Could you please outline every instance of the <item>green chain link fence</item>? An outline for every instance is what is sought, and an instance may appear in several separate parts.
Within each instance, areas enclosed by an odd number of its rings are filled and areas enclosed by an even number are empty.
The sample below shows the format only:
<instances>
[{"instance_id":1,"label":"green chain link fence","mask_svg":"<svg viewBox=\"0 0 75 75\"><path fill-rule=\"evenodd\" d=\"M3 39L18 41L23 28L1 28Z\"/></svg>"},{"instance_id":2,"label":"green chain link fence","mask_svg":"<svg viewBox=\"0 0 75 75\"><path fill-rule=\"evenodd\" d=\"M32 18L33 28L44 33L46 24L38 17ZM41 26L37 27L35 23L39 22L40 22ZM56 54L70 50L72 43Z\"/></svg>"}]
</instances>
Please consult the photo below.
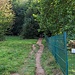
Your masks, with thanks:
<instances>
[{"instance_id":1,"label":"green chain link fence","mask_svg":"<svg viewBox=\"0 0 75 75\"><path fill-rule=\"evenodd\" d=\"M65 32L62 34L58 35L50 37L49 37L45 35L45 38L49 49L53 55L57 63L59 64L60 68L62 71L64 75L68 75L68 60L67 49L66 42L67 44L66 39L66 32Z\"/></svg>"}]
</instances>

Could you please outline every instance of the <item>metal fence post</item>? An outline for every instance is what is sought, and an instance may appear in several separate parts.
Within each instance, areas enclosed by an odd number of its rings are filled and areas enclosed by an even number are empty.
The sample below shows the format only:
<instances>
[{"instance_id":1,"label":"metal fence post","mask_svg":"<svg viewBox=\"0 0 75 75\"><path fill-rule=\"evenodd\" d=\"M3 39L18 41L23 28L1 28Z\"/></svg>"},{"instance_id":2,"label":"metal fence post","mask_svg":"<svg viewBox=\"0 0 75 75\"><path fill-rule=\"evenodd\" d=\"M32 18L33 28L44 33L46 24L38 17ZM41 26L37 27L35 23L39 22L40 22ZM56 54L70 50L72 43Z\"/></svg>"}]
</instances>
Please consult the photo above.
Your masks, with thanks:
<instances>
[{"instance_id":1,"label":"metal fence post","mask_svg":"<svg viewBox=\"0 0 75 75\"><path fill-rule=\"evenodd\" d=\"M57 64L57 58L56 53L57 55L56 46L56 35L54 40L55 42L55 58Z\"/></svg>"},{"instance_id":2,"label":"metal fence post","mask_svg":"<svg viewBox=\"0 0 75 75\"><path fill-rule=\"evenodd\" d=\"M68 56L67 51L66 52L66 75L68 75ZM67 45L66 37L67 39L67 35L65 31L64 34L64 45L66 50L67 50L67 48L66 43Z\"/></svg>"}]
</instances>

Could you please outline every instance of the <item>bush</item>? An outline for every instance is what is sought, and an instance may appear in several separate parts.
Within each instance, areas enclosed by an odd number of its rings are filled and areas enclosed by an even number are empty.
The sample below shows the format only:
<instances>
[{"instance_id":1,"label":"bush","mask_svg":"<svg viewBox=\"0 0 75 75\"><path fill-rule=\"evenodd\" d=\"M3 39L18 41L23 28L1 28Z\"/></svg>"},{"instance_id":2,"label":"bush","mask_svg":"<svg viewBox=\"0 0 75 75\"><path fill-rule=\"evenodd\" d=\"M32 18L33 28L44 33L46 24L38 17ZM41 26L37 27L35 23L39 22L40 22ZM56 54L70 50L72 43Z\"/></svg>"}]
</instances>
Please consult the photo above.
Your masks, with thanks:
<instances>
[{"instance_id":1,"label":"bush","mask_svg":"<svg viewBox=\"0 0 75 75\"><path fill-rule=\"evenodd\" d=\"M39 34L38 32L39 26L38 22L37 22L35 17L33 15L35 12L37 15L38 11L34 11L36 10L35 7L32 6L33 7L29 6L28 7L28 8L25 13L24 22L22 29L22 34L21 34L24 39L27 38L37 38ZM29 4L31 5L31 3Z\"/></svg>"},{"instance_id":2,"label":"bush","mask_svg":"<svg viewBox=\"0 0 75 75\"><path fill-rule=\"evenodd\" d=\"M5 37L4 38L4 34L0 33L0 41L3 41Z\"/></svg>"},{"instance_id":3,"label":"bush","mask_svg":"<svg viewBox=\"0 0 75 75\"><path fill-rule=\"evenodd\" d=\"M37 38L39 34L38 32L39 24L38 26L37 22L32 23L34 24L28 23L29 24L24 24L23 27L22 35L23 39L28 38L28 39L31 38Z\"/></svg>"}]
</instances>

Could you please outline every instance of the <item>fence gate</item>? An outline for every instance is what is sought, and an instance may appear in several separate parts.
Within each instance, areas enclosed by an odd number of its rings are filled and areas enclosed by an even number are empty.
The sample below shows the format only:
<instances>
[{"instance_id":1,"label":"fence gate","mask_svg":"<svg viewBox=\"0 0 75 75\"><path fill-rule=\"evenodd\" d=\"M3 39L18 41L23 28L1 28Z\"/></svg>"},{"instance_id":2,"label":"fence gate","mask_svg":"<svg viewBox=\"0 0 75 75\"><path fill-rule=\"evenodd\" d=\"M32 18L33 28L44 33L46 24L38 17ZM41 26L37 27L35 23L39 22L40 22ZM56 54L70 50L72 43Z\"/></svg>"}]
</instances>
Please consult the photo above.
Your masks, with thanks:
<instances>
[{"instance_id":1,"label":"fence gate","mask_svg":"<svg viewBox=\"0 0 75 75\"><path fill-rule=\"evenodd\" d=\"M66 42L67 44L66 39L66 32L65 32L62 34L58 35L50 37L49 37L45 35L45 38L49 49L53 55L56 61L60 67L60 68L62 71L64 75L68 75L68 60L67 49Z\"/></svg>"}]
</instances>

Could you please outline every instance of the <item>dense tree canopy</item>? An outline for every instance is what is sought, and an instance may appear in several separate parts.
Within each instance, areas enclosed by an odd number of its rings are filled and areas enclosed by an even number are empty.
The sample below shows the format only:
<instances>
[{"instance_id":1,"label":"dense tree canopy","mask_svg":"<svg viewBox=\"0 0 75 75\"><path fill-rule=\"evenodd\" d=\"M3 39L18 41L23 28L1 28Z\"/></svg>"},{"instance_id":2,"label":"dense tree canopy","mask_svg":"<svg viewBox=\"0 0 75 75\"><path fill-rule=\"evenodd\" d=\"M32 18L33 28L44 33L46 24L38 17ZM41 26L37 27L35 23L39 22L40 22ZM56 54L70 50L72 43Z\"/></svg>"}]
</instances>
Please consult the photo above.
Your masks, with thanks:
<instances>
[{"instance_id":1,"label":"dense tree canopy","mask_svg":"<svg viewBox=\"0 0 75 75\"><path fill-rule=\"evenodd\" d=\"M65 31L70 35L74 33L75 33L75 26L74 28L75 24L75 20L74 22L75 18L75 0L39 0L39 2L40 8L39 6L40 15L38 15L38 21L40 24L41 31L42 30L46 32L44 33L48 33L49 31L54 35L59 33L63 33L61 32Z\"/></svg>"},{"instance_id":2,"label":"dense tree canopy","mask_svg":"<svg viewBox=\"0 0 75 75\"><path fill-rule=\"evenodd\" d=\"M69 36L74 36L75 30L75 20L74 22L75 18L75 0L8 0L10 1L6 0L1 0L0 5L0 37L6 33L7 33L6 31L8 28L8 32L10 28L11 28L11 33L9 31L9 35L10 34L12 33L14 35L20 35L24 38L34 38L38 35L38 31L41 31L45 33L50 36L53 35L59 34L65 31L66 31ZM14 24L13 22L14 14L15 12L15 17ZM13 23L13 25L12 28L10 26L12 25ZM40 30L39 28L40 25Z\"/></svg>"},{"instance_id":3,"label":"dense tree canopy","mask_svg":"<svg viewBox=\"0 0 75 75\"><path fill-rule=\"evenodd\" d=\"M37 5L31 0L21 0L23 1L18 0L14 0L12 1L13 7L13 11L14 9L15 15L16 17L15 22L12 29L12 33L15 35L20 35L24 38L34 38L38 36L38 30L39 26L37 21L35 21L35 19L33 15L35 12L37 15L38 11L35 9L37 8L33 6Z\"/></svg>"},{"instance_id":4,"label":"dense tree canopy","mask_svg":"<svg viewBox=\"0 0 75 75\"><path fill-rule=\"evenodd\" d=\"M34 19L37 19L32 15L34 14L38 14L38 9L37 11L36 6L37 4L32 1L31 3L29 0L28 4L29 3L28 7L25 13L24 24L23 25L22 34L23 38L34 38L38 37L39 33L38 32L39 27L38 22Z\"/></svg>"},{"instance_id":5,"label":"dense tree canopy","mask_svg":"<svg viewBox=\"0 0 75 75\"><path fill-rule=\"evenodd\" d=\"M15 35L20 35L24 21L24 16L25 18L24 14L27 9L27 5L26 2L28 1L24 0L12 0L13 10L15 13L15 19L12 30L12 34Z\"/></svg>"}]
</instances>

